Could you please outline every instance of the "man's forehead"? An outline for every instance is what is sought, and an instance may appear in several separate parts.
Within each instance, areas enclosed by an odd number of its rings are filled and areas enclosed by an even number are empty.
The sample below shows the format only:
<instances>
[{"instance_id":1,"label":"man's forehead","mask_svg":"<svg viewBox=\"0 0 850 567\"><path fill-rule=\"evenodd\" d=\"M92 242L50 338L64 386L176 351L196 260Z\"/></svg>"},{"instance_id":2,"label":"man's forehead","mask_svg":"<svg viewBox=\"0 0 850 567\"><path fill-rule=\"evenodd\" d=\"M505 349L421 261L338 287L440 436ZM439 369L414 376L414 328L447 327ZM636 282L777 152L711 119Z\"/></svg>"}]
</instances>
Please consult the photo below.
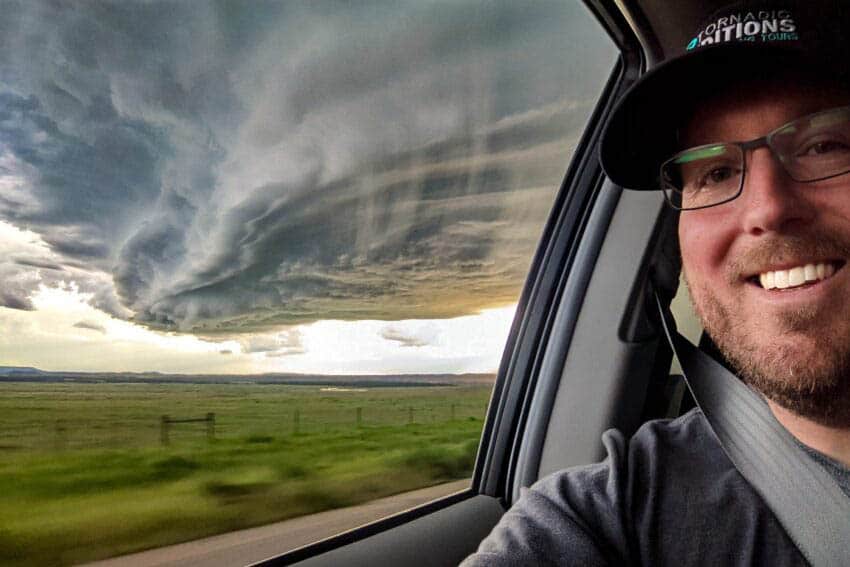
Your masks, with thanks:
<instances>
[{"instance_id":1,"label":"man's forehead","mask_svg":"<svg viewBox=\"0 0 850 567\"><path fill-rule=\"evenodd\" d=\"M850 91L847 87L809 78L788 76L765 79L752 79L739 82L719 91L701 97L684 119L679 131L680 149L720 141L743 141L759 137L784 124L799 117L828 108L850 104Z\"/></svg>"}]
</instances>

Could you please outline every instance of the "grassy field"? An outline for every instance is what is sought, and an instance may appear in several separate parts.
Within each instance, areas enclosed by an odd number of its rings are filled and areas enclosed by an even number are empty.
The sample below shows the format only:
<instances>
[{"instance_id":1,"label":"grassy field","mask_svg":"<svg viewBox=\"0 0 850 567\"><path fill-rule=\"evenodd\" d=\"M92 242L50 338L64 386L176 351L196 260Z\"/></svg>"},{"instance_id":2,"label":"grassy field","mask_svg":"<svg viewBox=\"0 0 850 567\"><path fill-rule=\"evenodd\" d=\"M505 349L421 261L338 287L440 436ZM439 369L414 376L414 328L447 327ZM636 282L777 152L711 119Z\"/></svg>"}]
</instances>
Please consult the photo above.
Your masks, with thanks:
<instances>
[{"instance_id":1,"label":"grassy field","mask_svg":"<svg viewBox=\"0 0 850 567\"><path fill-rule=\"evenodd\" d=\"M65 565L141 550L349 505L471 475L490 387L480 386L382 388L330 390L312 386L129 384L56 384L8 383L0 385L0 550L0 565ZM175 419L199 418L215 413L215 429L208 431L206 422L169 425L166 445L162 435L162 415Z\"/></svg>"}]
</instances>

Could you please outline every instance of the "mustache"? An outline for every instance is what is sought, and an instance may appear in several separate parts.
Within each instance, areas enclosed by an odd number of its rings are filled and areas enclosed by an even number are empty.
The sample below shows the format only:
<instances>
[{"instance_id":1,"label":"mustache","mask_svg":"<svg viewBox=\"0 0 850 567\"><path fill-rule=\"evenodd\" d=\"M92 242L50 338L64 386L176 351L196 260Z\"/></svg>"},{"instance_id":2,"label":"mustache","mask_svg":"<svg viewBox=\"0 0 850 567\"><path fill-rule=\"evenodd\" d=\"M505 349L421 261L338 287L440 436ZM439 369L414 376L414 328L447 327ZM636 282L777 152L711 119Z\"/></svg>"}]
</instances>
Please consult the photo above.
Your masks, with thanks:
<instances>
[{"instance_id":1,"label":"mustache","mask_svg":"<svg viewBox=\"0 0 850 567\"><path fill-rule=\"evenodd\" d=\"M757 244L740 254L729 265L728 276L730 284L740 281L741 277L750 276L756 271L760 271L771 265L782 264L799 261L807 262L850 258L850 239L842 238L822 230L816 230L803 234L771 235L763 238Z\"/></svg>"}]
</instances>

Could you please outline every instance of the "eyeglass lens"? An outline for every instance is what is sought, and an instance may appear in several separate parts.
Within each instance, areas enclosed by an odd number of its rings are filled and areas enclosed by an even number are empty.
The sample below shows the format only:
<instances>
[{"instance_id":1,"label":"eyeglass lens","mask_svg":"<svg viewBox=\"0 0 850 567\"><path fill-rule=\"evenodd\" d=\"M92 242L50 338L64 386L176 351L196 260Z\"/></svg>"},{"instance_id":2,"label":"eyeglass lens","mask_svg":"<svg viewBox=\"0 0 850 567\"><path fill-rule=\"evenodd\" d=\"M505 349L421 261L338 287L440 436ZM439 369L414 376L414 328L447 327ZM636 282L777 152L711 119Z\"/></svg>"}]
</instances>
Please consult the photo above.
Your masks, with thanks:
<instances>
[{"instance_id":1,"label":"eyeglass lens","mask_svg":"<svg viewBox=\"0 0 850 567\"><path fill-rule=\"evenodd\" d=\"M799 182L817 181L850 172L850 107L842 107L803 117L779 128L767 136L767 144L793 179ZM745 154L741 143L719 143L701 146L680 152L662 165L661 172L662 188L673 206L680 209L694 209L717 205L735 198L739 194L742 187L745 168Z\"/></svg>"}]
</instances>

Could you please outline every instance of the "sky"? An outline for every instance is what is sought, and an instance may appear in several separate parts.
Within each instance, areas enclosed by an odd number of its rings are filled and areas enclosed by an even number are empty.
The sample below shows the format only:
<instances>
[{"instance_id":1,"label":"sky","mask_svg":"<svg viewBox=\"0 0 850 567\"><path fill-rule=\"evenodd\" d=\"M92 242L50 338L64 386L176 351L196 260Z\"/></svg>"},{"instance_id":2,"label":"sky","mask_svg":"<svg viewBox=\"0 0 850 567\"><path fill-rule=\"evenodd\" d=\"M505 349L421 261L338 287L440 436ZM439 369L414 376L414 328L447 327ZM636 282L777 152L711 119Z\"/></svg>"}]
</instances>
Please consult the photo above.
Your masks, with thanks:
<instances>
[{"instance_id":1,"label":"sky","mask_svg":"<svg viewBox=\"0 0 850 567\"><path fill-rule=\"evenodd\" d=\"M361 2L161 2L147 1L66 3L0 0L0 237L0 366L31 366L51 370L247 373L262 372L345 373L495 372L535 246L574 147L613 62L614 51L582 7L566 2Z\"/></svg>"}]
</instances>

